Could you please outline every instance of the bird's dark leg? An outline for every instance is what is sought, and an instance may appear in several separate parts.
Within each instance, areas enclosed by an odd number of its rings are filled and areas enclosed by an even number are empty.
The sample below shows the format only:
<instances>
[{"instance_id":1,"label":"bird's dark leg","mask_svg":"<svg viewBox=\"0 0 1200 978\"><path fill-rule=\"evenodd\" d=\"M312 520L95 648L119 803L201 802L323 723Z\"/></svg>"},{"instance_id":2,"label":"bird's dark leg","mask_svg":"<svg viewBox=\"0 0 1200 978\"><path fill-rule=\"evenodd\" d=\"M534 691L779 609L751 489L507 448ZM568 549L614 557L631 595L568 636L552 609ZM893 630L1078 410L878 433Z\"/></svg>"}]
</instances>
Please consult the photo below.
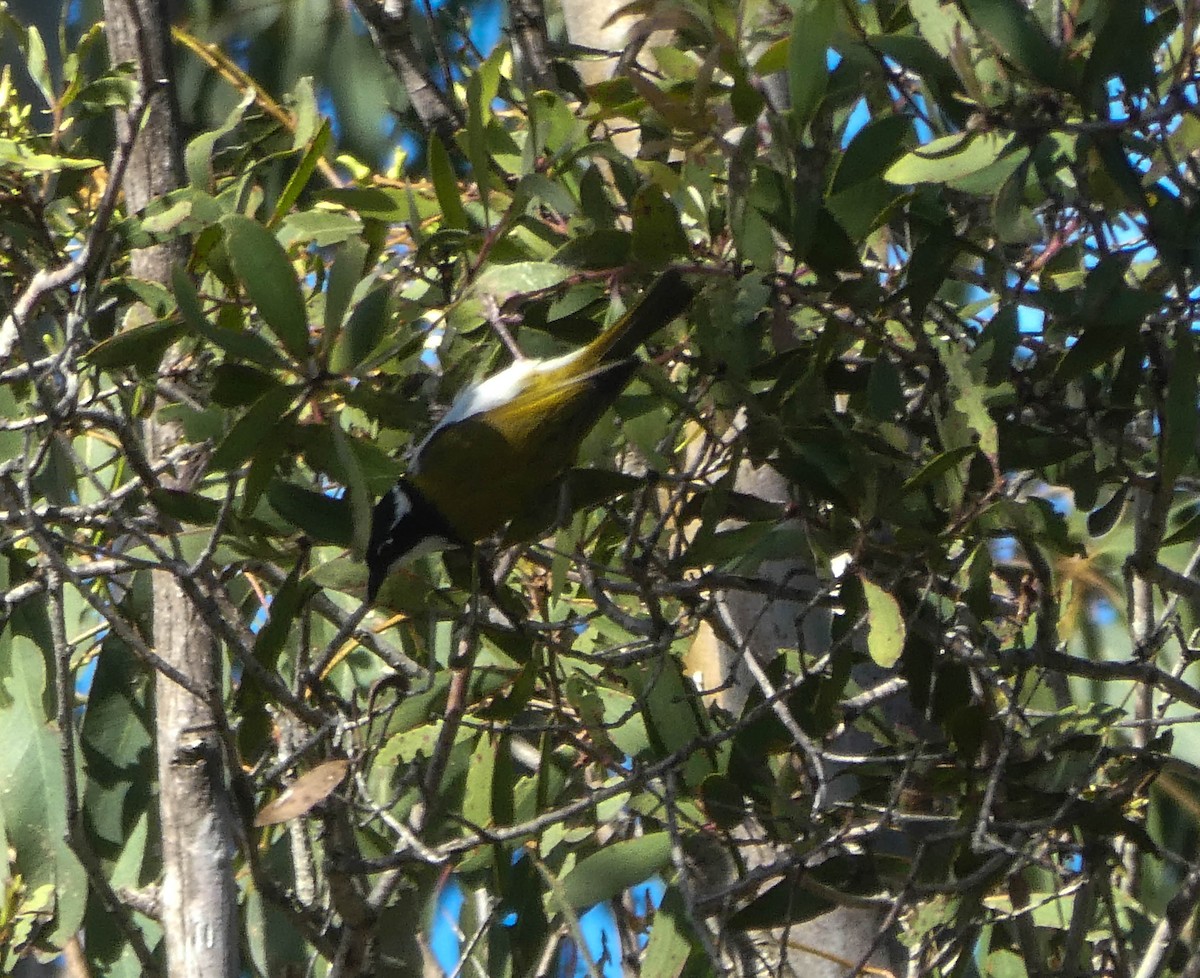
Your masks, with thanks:
<instances>
[{"instance_id":1,"label":"bird's dark leg","mask_svg":"<svg viewBox=\"0 0 1200 978\"><path fill-rule=\"evenodd\" d=\"M458 668L463 661L473 662L477 639L481 605L481 599L485 587L490 591L492 582L490 563L477 544L471 550L470 588L467 603L460 620L455 648L451 655L450 664L451 668Z\"/></svg>"}]
</instances>

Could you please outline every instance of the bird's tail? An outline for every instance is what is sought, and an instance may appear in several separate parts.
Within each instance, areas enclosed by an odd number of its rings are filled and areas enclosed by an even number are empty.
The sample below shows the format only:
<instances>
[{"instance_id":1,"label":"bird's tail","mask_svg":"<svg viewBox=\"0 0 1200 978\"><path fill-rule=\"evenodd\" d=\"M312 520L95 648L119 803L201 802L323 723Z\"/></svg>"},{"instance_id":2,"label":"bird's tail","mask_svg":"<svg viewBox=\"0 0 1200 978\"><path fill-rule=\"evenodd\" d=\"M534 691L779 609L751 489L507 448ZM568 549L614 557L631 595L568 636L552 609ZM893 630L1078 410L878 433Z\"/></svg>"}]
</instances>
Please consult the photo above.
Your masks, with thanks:
<instances>
[{"instance_id":1,"label":"bird's tail","mask_svg":"<svg viewBox=\"0 0 1200 978\"><path fill-rule=\"evenodd\" d=\"M690 305L696 291L683 277L679 269L669 268L661 274L643 295L637 304L589 345L591 351L597 362L613 362L631 357L640 345L654 333L685 312Z\"/></svg>"}]
</instances>

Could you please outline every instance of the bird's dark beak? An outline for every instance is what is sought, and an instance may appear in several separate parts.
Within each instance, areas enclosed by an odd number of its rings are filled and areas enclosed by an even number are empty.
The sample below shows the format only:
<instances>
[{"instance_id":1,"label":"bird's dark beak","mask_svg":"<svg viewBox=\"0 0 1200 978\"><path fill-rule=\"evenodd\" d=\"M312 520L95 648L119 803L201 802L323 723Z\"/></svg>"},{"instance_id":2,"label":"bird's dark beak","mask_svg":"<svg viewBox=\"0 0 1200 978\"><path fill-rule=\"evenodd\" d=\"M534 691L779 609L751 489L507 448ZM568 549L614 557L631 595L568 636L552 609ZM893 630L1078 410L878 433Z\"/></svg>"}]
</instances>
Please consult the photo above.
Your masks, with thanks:
<instances>
[{"instance_id":1,"label":"bird's dark beak","mask_svg":"<svg viewBox=\"0 0 1200 978\"><path fill-rule=\"evenodd\" d=\"M376 556L372 555L367 558L368 567L367 604L373 604L380 589L387 576L388 567L380 562Z\"/></svg>"}]
</instances>

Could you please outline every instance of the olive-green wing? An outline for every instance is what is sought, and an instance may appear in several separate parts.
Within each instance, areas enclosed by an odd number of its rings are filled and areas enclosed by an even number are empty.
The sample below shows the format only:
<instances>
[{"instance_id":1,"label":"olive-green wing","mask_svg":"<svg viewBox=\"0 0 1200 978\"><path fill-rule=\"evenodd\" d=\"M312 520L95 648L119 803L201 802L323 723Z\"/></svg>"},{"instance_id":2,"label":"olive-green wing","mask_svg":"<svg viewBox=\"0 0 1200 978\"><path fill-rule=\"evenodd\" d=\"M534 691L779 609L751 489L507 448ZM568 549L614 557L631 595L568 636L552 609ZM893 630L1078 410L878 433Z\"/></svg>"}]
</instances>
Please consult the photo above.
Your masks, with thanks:
<instances>
[{"instance_id":1,"label":"olive-green wing","mask_svg":"<svg viewBox=\"0 0 1200 978\"><path fill-rule=\"evenodd\" d=\"M409 477L464 539L483 539L523 511L528 502L573 462L580 443L629 381L639 362L635 358L604 365L574 377L565 372L536 375L530 384L505 404L436 429L419 453Z\"/></svg>"}]
</instances>

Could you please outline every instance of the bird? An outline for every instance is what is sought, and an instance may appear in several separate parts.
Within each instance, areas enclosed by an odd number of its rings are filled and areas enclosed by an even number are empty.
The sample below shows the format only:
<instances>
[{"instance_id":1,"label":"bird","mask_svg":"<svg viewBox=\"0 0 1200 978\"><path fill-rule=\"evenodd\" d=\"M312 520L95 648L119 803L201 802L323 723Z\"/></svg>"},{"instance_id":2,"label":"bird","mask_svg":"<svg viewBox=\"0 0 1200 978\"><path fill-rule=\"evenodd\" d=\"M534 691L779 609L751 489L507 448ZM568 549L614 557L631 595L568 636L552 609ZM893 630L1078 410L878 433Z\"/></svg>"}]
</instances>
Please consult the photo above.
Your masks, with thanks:
<instances>
[{"instance_id":1,"label":"bird","mask_svg":"<svg viewBox=\"0 0 1200 978\"><path fill-rule=\"evenodd\" d=\"M507 367L464 388L414 452L407 470L374 506L366 556L368 603L373 603L388 575L401 563L429 553L476 544L493 535L522 513L573 464L580 444L628 384L641 361L635 352L645 339L687 311L696 292L677 268L668 268L652 284L631 310L585 345L567 354L545 359L518 358Z\"/></svg>"}]
</instances>

